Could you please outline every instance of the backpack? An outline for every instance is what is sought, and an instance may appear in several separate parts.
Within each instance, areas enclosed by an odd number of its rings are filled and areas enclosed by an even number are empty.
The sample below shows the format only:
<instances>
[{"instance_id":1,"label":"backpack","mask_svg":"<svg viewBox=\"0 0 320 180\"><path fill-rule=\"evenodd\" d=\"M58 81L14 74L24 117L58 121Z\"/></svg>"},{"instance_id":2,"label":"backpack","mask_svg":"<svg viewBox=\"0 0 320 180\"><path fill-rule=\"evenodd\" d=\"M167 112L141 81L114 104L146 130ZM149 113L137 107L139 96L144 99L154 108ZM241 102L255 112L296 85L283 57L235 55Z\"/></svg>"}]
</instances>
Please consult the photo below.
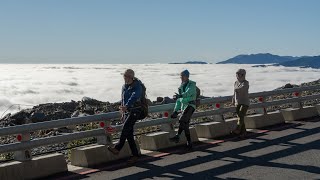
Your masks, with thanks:
<instances>
[{"instance_id":1,"label":"backpack","mask_svg":"<svg viewBox=\"0 0 320 180\"><path fill-rule=\"evenodd\" d=\"M200 103L201 99L200 101L201 89L200 91L199 87L196 86L196 107L199 107L200 105Z\"/></svg>"},{"instance_id":2,"label":"backpack","mask_svg":"<svg viewBox=\"0 0 320 180\"><path fill-rule=\"evenodd\" d=\"M149 107L147 98L146 89L145 85L140 81L141 82L142 90L141 102L141 106L142 110L141 119L143 119L147 117L149 112L148 109Z\"/></svg>"}]
</instances>

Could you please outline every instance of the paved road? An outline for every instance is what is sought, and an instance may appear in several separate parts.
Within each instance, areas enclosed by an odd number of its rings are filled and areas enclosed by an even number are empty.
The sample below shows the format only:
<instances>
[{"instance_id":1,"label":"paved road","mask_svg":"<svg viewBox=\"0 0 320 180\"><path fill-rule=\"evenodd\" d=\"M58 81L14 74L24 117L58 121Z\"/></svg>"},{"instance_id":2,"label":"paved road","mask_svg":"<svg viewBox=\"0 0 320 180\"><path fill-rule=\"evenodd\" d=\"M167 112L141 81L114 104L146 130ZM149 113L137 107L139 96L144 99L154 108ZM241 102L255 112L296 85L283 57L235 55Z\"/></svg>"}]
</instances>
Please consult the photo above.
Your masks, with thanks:
<instances>
[{"instance_id":1,"label":"paved road","mask_svg":"<svg viewBox=\"0 0 320 180\"><path fill-rule=\"evenodd\" d=\"M235 179L239 180L246 179L266 179L270 180L275 179L283 180L288 179L292 180L297 179L320 179L320 118L311 120L289 123L279 126L270 128L266 130L261 130L250 133L248 139L240 139L232 137L226 137L221 140L210 140L197 144L193 152L187 152L182 148L175 148L160 152L156 152L143 156L139 162L134 167L127 167L124 161L108 164L92 169L83 169L64 175L52 178L55 179L92 179L96 180L115 179L194 179Z\"/></svg>"}]
</instances>

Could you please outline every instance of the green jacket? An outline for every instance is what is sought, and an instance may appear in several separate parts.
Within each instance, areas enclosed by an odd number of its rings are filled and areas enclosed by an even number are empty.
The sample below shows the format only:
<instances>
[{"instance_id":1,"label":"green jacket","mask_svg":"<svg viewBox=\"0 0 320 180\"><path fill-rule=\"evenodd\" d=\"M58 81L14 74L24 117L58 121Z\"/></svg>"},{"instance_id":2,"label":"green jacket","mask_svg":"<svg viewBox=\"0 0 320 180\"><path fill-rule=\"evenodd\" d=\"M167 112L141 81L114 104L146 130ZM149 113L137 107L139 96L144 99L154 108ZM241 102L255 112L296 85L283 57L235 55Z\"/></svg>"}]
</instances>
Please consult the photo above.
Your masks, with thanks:
<instances>
[{"instance_id":1,"label":"green jacket","mask_svg":"<svg viewBox=\"0 0 320 180\"><path fill-rule=\"evenodd\" d=\"M185 91L183 91L183 84L179 87L179 91L182 96L182 98L177 99L176 104L174 110L175 111L179 111L179 110L183 111L189 106L193 106L191 107L196 108L196 104L191 102L195 102L196 98L196 82L189 80L189 81L185 89Z\"/></svg>"}]
</instances>

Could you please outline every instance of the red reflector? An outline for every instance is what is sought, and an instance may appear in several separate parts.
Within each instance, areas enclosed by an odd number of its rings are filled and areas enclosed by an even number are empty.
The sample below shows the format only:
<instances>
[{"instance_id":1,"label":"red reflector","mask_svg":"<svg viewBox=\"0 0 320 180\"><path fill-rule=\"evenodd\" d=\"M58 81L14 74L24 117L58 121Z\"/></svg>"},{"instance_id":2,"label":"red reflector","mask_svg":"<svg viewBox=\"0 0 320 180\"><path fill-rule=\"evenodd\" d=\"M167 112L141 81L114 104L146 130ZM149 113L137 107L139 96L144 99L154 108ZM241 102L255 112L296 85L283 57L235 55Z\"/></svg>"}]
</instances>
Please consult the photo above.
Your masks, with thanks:
<instances>
[{"instance_id":1,"label":"red reflector","mask_svg":"<svg viewBox=\"0 0 320 180\"><path fill-rule=\"evenodd\" d=\"M102 126L102 129L105 125L105 123L104 122L100 122L99 124L101 128Z\"/></svg>"},{"instance_id":2,"label":"red reflector","mask_svg":"<svg viewBox=\"0 0 320 180\"><path fill-rule=\"evenodd\" d=\"M263 101L263 97L259 97L259 101L262 102Z\"/></svg>"},{"instance_id":3,"label":"red reflector","mask_svg":"<svg viewBox=\"0 0 320 180\"><path fill-rule=\"evenodd\" d=\"M115 129L111 127L107 127L106 130L106 132L111 133L112 133L116 130Z\"/></svg>"},{"instance_id":4,"label":"red reflector","mask_svg":"<svg viewBox=\"0 0 320 180\"><path fill-rule=\"evenodd\" d=\"M22 140L22 134L21 136L20 134L16 136L17 140L20 141Z\"/></svg>"}]
</instances>

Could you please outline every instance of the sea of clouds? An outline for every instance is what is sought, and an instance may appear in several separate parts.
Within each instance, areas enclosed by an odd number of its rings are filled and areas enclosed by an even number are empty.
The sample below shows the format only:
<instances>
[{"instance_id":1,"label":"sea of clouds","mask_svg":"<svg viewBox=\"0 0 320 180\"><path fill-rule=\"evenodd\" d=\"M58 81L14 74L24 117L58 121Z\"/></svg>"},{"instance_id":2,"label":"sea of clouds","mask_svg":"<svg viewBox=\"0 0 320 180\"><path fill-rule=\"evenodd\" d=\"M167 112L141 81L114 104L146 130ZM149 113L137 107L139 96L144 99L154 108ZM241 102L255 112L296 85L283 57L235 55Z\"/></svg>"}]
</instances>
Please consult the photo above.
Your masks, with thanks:
<instances>
[{"instance_id":1,"label":"sea of clouds","mask_svg":"<svg viewBox=\"0 0 320 180\"><path fill-rule=\"evenodd\" d=\"M179 75L182 70L187 69L191 72L190 79L196 81L204 96L218 96L231 95L233 91L233 83L235 80L235 73L237 69L242 68L247 69L247 78L250 83L250 92L255 92L272 90L288 83L298 84L319 79L320 70L307 68L291 68L279 66L279 67L270 66L266 67L250 67L253 65L234 65L236 64L224 65L211 64L205 65L189 65L151 64L92 64L37 64L33 65L29 64L0 64L0 115L13 104L22 104L21 108L27 108L27 105L34 105L52 102L63 102L73 100L79 101L84 96L104 101L114 102L120 99L120 90L123 84L123 79L121 73L127 68L131 68L135 70L137 76L146 84L148 97L153 101L159 96L172 96L181 82ZM14 106L9 111L17 111L19 106Z\"/></svg>"}]
</instances>

